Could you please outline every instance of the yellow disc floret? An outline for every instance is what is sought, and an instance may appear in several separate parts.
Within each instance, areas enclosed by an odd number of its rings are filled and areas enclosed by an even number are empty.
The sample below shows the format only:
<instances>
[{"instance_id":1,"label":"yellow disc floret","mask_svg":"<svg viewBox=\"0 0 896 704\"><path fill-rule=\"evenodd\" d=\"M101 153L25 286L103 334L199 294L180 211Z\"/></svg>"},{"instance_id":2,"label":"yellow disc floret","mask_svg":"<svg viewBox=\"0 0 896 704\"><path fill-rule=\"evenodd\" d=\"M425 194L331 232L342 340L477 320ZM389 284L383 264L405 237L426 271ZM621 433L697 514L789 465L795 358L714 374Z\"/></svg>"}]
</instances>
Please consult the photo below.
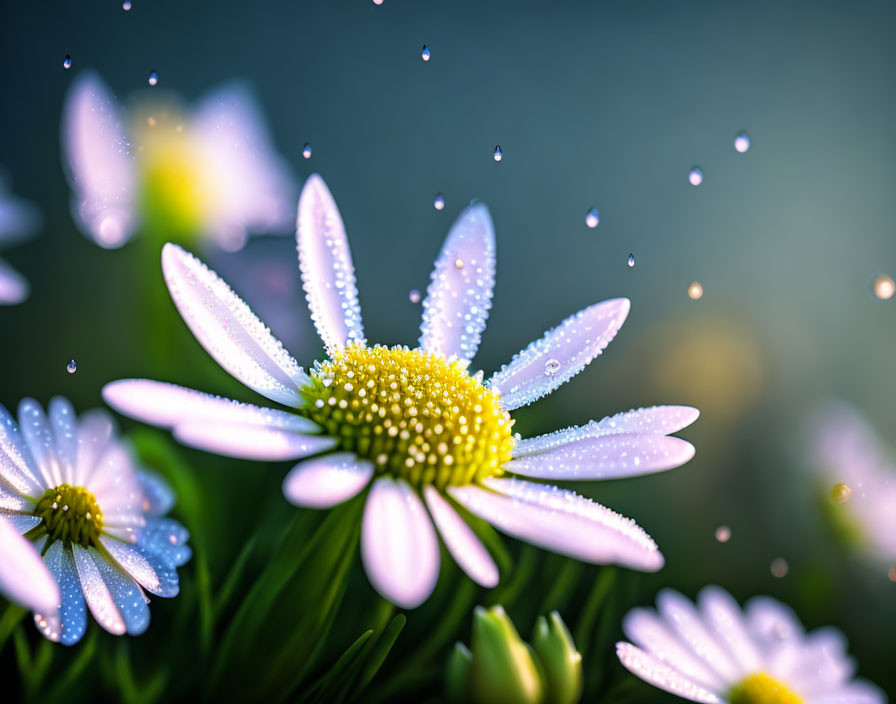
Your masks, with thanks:
<instances>
[{"instance_id":1,"label":"yellow disc floret","mask_svg":"<svg viewBox=\"0 0 896 704\"><path fill-rule=\"evenodd\" d=\"M373 462L378 472L400 477L417 487L430 484L440 487L466 484L501 474L503 465L510 459L513 442L511 431L513 421L499 403L499 395L482 383L480 376L469 375L464 362L452 361L417 349L353 344L333 352L331 359L317 364L311 372L312 384L302 390L307 404L301 412L324 428L324 432L339 441L341 450L352 452Z\"/></svg>"},{"instance_id":2,"label":"yellow disc floret","mask_svg":"<svg viewBox=\"0 0 896 704\"><path fill-rule=\"evenodd\" d=\"M84 547L96 546L104 528L102 512L93 494L81 487L71 486L67 484L62 484L56 487L46 490L36 504L33 514L42 519L41 523L32 530L32 537L37 538L45 534L50 541L61 540L65 545L78 544Z\"/></svg>"},{"instance_id":3,"label":"yellow disc floret","mask_svg":"<svg viewBox=\"0 0 896 704\"><path fill-rule=\"evenodd\" d=\"M727 700L732 704L805 704L804 700L784 684L764 673L758 673L749 676L734 687L728 695Z\"/></svg>"}]
</instances>

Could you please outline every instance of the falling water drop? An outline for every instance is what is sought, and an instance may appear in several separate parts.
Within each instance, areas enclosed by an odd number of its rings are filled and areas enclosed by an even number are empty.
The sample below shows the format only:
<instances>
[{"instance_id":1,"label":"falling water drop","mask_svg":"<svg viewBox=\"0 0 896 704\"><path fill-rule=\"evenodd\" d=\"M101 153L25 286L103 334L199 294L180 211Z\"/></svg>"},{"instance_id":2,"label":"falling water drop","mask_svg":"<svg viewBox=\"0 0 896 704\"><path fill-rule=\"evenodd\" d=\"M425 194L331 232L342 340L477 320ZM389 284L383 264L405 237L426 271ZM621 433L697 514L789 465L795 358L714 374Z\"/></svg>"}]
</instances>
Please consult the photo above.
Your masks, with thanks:
<instances>
[{"instance_id":1,"label":"falling water drop","mask_svg":"<svg viewBox=\"0 0 896 704\"><path fill-rule=\"evenodd\" d=\"M416 289L412 289L409 293L409 299L411 303L419 303L421 299L421 292Z\"/></svg>"},{"instance_id":2,"label":"falling water drop","mask_svg":"<svg viewBox=\"0 0 896 704\"><path fill-rule=\"evenodd\" d=\"M689 182L693 186L699 186L703 181L703 173L699 166L693 166L689 172L688 177Z\"/></svg>"},{"instance_id":3,"label":"falling water drop","mask_svg":"<svg viewBox=\"0 0 896 704\"><path fill-rule=\"evenodd\" d=\"M149 75L148 79L148 83L151 87L157 85L158 81L158 75L156 71L152 71Z\"/></svg>"},{"instance_id":4,"label":"falling water drop","mask_svg":"<svg viewBox=\"0 0 896 704\"><path fill-rule=\"evenodd\" d=\"M871 279L870 286L872 294L879 300L888 300L893 297L896 292L896 283L893 278L885 274L878 274Z\"/></svg>"},{"instance_id":5,"label":"falling water drop","mask_svg":"<svg viewBox=\"0 0 896 704\"><path fill-rule=\"evenodd\" d=\"M67 54L64 58L63 65L64 68L67 69L71 68L72 62L71 56Z\"/></svg>"},{"instance_id":6,"label":"falling water drop","mask_svg":"<svg viewBox=\"0 0 896 704\"><path fill-rule=\"evenodd\" d=\"M734 142L734 146L737 152L744 153L749 150L751 143L749 135L745 131L741 131L736 136Z\"/></svg>"},{"instance_id":7,"label":"falling water drop","mask_svg":"<svg viewBox=\"0 0 896 704\"><path fill-rule=\"evenodd\" d=\"M378 6L382 5L384 1L385 0L373 0L373 3Z\"/></svg>"},{"instance_id":8,"label":"falling water drop","mask_svg":"<svg viewBox=\"0 0 896 704\"><path fill-rule=\"evenodd\" d=\"M696 300L702 298L703 294L703 287L698 281L694 281L689 284L688 289L688 295L691 299Z\"/></svg>"},{"instance_id":9,"label":"falling water drop","mask_svg":"<svg viewBox=\"0 0 896 704\"><path fill-rule=\"evenodd\" d=\"M553 376L559 371L561 367L561 363L557 359L553 359L553 358L546 361L544 367L544 372L546 376Z\"/></svg>"},{"instance_id":10,"label":"falling water drop","mask_svg":"<svg viewBox=\"0 0 896 704\"><path fill-rule=\"evenodd\" d=\"M444 209L445 205L445 200L441 193L437 193L434 199L433 205L436 210L440 210Z\"/></svg>"},{"instance_id":11,"label":"falling water drop","mask_svg":"<svg viewBox=\"0 0 896 704\"><path fill-rule=\"evenodd\" d=\"M725 525L720 525L715 531L715 539L720 543L726 543L730 540L732 536L732 532L729 526Z\"/></svg>"},{"instance_id":12,"label":"falling water drop","mask_svg":"<svg viewBox=\"0 0 896 704\"><path fill-rule=\"evenodd\" d=\"M425 61L429 61L431 57L431 52L428 46L424 43L421 54L421 58Z\"/></svg>"},{"instance_id":13,"label":"falling water drop","mask_svg":"<svg viewBox=\"0 0 896 704\"><path fill-rule=\"evenodd\" d=\"M302 154L305 159L309 159L312 154L312 148L310 143L306 142L303 147Z\"/></svg>"},{"instance_id":14,"label":"falling water drop","mask_svg":"<svg viewBox=\"0 0 896 704\"><path fill-rule=\"evenodd\" d=\"M500 162L503 158L503 154L500 145L496 145L493 155L493 157L496 162Z\"/></svg>"},{"instance_id":15,"label":"falling water drop","mask_svg":"<svg viewBox=\"0 0 896 704\"><path fill-rule=\"evenodd\" d=\"M586 215L585 220L587 227L593 229L597 227L599 223L599 216L598 212L596 208L592 207L588 211Z\"/></svg>"},{"instance_id":16,"label":"falling water drop","mask_svg":"<svg viewBox=\"0 0 896 704\"><path fill-rule=\"evenodd\" d=\"M129 0L124 0L123 4L122 5L122 9L125 11L130 11L132 4Z\"/></svg>"},{"instance_id":17,"label":"falling water drop","mask_svg":"<svg viewBox=\"0 0 896 704\"><path fill-rule=\"evenodd\" d=\"M71 359L66 367L68 374L74 374L77 370L77 364L75 360Z\"/></svg>"},{"instance_id":18,"label":"falling water drop","mask_svg":"<svg viewBox=\"0 0 896 704\"><path fill-rule=\"evenodd\" d=\"M630 253L627 261L628 265L630 268L635 266L635 259L633 253Z\"/></svg>"},{"instance_id":19,"label":"falling water drop","mask_svg":"<svg viewBox=\"0 0 896 704\"><path fill-rule=\"evenodd\" d=\"M786 577L789 572L789 566L786 560L780 557L773 560L770 566L770 569L773 576L777 578L781 578Z\"/></svg>"},{"instance_id":20,"label":"falling water drop","mask_svg":"<svg viewBox=\"0 0 896 704\"><path fill-rule=\"evenodd\" d=\"M831 495L833 500L837 503L843 504L849 501L852 492L851 487L847 484L842 482L836 484L832 489Z\"/></svg>"}]
</instances>

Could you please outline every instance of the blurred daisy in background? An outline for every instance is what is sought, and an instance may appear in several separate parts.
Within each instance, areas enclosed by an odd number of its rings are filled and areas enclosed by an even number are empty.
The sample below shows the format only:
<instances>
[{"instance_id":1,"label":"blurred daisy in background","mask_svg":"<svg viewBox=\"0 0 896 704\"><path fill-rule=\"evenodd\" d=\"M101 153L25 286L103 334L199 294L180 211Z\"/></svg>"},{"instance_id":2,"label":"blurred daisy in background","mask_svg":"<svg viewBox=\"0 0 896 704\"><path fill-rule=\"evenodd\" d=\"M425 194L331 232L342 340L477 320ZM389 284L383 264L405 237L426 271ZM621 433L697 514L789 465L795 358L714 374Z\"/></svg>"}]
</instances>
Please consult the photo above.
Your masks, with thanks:
<instances>
[{"instance_id":1,"label":"blurred daisy in background","mask_svg":"<svg viewBox=\"0 0 896 704\"><path fill-rule=\"evenodd\" d=\"M540 399L576 375L611 342L630 312L627 298L600 302L571 316L522 351L488 380L468 369L487 321L495 275L495 245L492 221L485 205L466 208L455 222L438 257L426 296L419 348L370 346L365 341L352 261L341 215L324 181L315 174L305 183L298 207L298 248L303 283L314 322L329 356L306 373L226 283L180 247L167 243L162 252L163 273L174 302L197 339L222 367L253 390L289 408L289 412L245 404L154 381L136 379L115 381L104 388L104 400L123 414L172 429L176 438L187 445L226 455L261 460L304 459L287 475L283 487L288 500L299 506L326 508L344 502L368 487L361 533L362 562L374 587L391 602L410 609L422 603L433 590L441 567L437 528L450 554L474 581L491 588L500 578L494 560L458 511L459 506L496 526L500 531L553 551L591 563L615 563L646 571L660 570L664 560L653 540L631 520L569 490L539 481L612 479L666 470L687 462L695 452L690 443L670 435L695 421L698 410L677 405L640 409L526 440L513 437L510 411Z\"/></svg>"},{"instance_id":2,"label":"blurred daisy in background","mask_svg":"<svg viewBox=\"0 0 896 704\"><path fill-rule=\"evenodd\" d=\"M295 185L285 162L275 153L263 120L248 89L240 84L228 85L203 98L193 109L186 109L175 96L153 93L152 97L139 99L125 112L99 77L88 71L75 78L65 101L61 129L63 159L72 192L72 213L82 232L104 248L120 247L137 231L183 242L207 240L229 250L240 249L251 232L285 233L291 230Z\"/></svg>"},{"instance_id":3,"label":"blurred daisy in background","mask_svg":"<svg viewBox=\"0 0 896 704\"><path fill-rule=\"evenodd\" d=\"M856 666L847 653L847 641L838 630L826 627L807 634L790 607L768 597L753 597L743 611L730 594L719 587L709 586L700 591L696 606L678 592L664 589L657 597L657 610L636 607L623 620L623 630L631 642L617 643L617 655L624 666L643 680L663 690L695 702L741 704L885 704L887 697L873 684L853 679Z\"/></svg>"},{"instance_id":4,"label":"blurred daisy in background","mask_svg":"<svg viewBox=\"0 0 896 704\"><path fill-rule=\"evenodd\" d=\"M60 592L57 584L32 542L22 536L5 516L0 515L0 594L29 609L45 613L53 613L58 609L60 602ZM6 503L4 496L2 505Z\"/></svg>"},{"instance_id":5,"label":"blurred daisy in background","mask_svg":"<svg viewBox=\"0 0 896 704\"><path fill-rule=\"evenodd\" d=\"M0 247L4 247L17 241L29 237L38 228L40 219L35 209L28 203L12 195L9 191L9 182L0 169ZM29 286L27 281L4 261L0 258L0 305L13 305L23 302L29 295Z\"/></svg>"},{"instance_id":6,"label":"blurred daisy in background","mask_svg":"<svg viewBox=\"0 0 896 704\"><path fill-rule=\"evenodd\" d=\"M840 401L829 401L811 416L807 425L808 455L820 493L823 510L839 538L875 562L891 568L896 567L896 463L893 455L878 438L866 418L850 405ZM889 574L896 575L895 569Z\"/></svg>"},{"instance_id":7,"label":"blurred daisy in background","mask_svg":"<svg viewBox=\"0 0 896 704\"><path fill-rule=\"evenodd\" d=\"M117 439L112 420L104 411L94 411L77 418L69 400L58 396L50 401L47 415L36 401L26 398L19 404L18 422L0 405L0 564L0 584L16 601L35 609L35 624L48 639L70 645L79 641L87 628L87 607L103 628L114 634L140 634L148 628L150 615L144 590L162 597L175 597L180 589L176 569L191 557L187 532L178 522L164 517L174 504L173 492L161 478L138 467L128 447ZM31 541L58 586L56 599L21 543ZM18 563L30 572L16 576L11 590L6 572Z\"/></svg>"}]
</instances>

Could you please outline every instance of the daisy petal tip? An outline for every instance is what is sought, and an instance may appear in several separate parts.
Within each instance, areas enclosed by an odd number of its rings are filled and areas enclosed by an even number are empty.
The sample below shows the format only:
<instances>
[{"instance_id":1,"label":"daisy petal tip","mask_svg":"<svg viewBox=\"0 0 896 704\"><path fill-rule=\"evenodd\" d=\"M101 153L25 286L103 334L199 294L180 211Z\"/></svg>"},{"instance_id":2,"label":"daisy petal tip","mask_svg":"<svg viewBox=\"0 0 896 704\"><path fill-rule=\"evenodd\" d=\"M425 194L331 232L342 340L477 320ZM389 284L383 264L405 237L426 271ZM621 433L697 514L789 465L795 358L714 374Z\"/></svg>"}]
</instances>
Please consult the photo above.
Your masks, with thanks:
<instances>
[{"instance_id":1,"label":"daisy petal tip","mask_svg":"<svg viewBox=\"0 0 896 704\"><path fill-rule=\"evenodd\" d=\"M332 507L348 500L355 496L365 488L373 476L374 468L372 463L362 460L352 453L334 453L301 462L292 469L284 479L282 487L285 498L291 503L301 507L322 509Z\"/></svg>"}]
</instances>

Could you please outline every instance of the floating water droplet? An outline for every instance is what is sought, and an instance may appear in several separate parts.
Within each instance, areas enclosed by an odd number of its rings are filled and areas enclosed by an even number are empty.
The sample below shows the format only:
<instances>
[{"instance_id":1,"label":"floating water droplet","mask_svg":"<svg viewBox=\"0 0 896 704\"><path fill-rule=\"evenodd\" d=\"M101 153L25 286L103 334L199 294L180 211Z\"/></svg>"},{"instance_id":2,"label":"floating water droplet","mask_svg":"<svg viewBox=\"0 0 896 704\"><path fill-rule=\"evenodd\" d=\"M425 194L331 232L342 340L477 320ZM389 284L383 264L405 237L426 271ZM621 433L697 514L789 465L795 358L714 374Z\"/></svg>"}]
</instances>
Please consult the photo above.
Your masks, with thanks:
<instances>
[{"instance_id":1,"label":"floating water droplet","mask_svg":"<svg viewBox=\"0 0 896 704\"><path fill-rule=\"evenodd\" d=\"M76 361L72 358L67 365L66 368L68 372L68 373L72 374L76 372L78 367Z\"/></svg>"},{"instance_id":2,"label":"floating water droplet","mask_svg":"<svg viewBox=\"0 0 896 704\"><path fill-rule=\"evenodd\" d=\"M885 274L878 274L871 279L870 286L872 294L879 300L888 300L892 298L896 292L896 283L893 278Z\"/></svg>"},{"instance_id":3,"label":"floating water droplet","mask_svg":"<svg viewBox=\"0 0 896 704\"><path fill-rule=\"evenodd\" d=\"M550 359L545 362L544 368L544 372L546 376L553 376L559 371L561 367L561 363L556 359Z\"/></svg>"},{"instance_id":4,"label":"floating water droplet","mask_svg":"<svg viewBox=\"0 0 896 704\"><path fill-rule=\"evenodd\" d=\"M410 302L415 303L419 303L421 299L421 292L416 289L412 289L409 293L409 298Z\"/></svg>"},{"instance_id":5,"label":"floating water droplet","mask_svg":"<svg viewBox=\"0 0 896 704\"><path fill-rule=\"evenodd\" d=\"M745 131L741 131L736 136L734 142L734 146L737 152L744 153L749 150L751 143L749 135Z\"/></svg>"},{"instance_id":6,"label":"floating water droplet","mask_svg":"<svg viewBox=\"0 0 896 704\"><path fill-rule=\"evenodd\" d=\"M833 486L831 493L832 499L837 503L843 504L849 501L852 491L848 484L841 482Z\"/></svg>"},{"instance_id":7,"label":"floating water droplet","mask_svg":"<svg viewBox=\"0 0 896 704\"><path fill-rule=\"evenodd\" d=\"M152 71L149 75L148 79L148 83L151 87L157 85L158 81L158 75L156 71Z\"/></svg>"},{"instance_id":8,"label":"floating water droplet","mask_svg":"<svg viewBox=\"0 0 896 704\"><path fill-rule=\"evenodd\" d=\"M697 166L695 166L690 169L688 176L688 179L691 185L695 186L699 186L703 181L704 176L702 170Z\"/></svg>"},{"instance_id":9,"label":"floating water droplet","mask_svg":"<svg viewBox=\"0 0 896 704\"><path fill-rule=\"evenodd\" d=\"M598 212L596 208L593 207L587 212L585 220L587 227L593 229L597 227L599 223L599 216Z\"/></svg>"},{"instance_id":10,"label":"floating water droplet","mask_svg":"<svg viewBox=\"0 0 896 704\"><path fill-rule=\"evenodd\" d=\"M715 531L715 539L720 543L726 543L730 540L732 536L732 532L729 526L725 525L720 525Z\"/></svg>"},{"instance_id":11,"label":"floating water droplet","mask_svg":"<svg viewBox=\"0 0 896 704\"><path fill-rule=\"evenodd\" d=\"M633 253L630 253L630 254L627 261L629 267L634 267L635 265L635 259Z\"/></svg>"},{"instance_id":12,"label":"floating water droplet","mask_svg":"<svg viewBox=\"0 0 896 704\"><path fill-rule=\"evenodd\" d=\"M71 68L72 62L71 56L67 54L64 58L63 65L64 68L67 69Z\"/></svg>"},{"instance_id":13,"label":"floating water droplet","mask_svg":"<svg viewBox=\"0 0 896 704\"><path fill-rule=\"evenodd\" d=\"M132 4L129 0L125 0L122 5L122 9L125 11L130 11Z\"/></svg>"},{"instance_id":14,"label":"floating water droplet","mask_svg":"<svg viewBox=\"0 0 896 704\"><path fill-rule=\"evenodd\" d=\"M464 268L464 263L462 259L460 258L456 258L454 262L455 268L459 270Z\"/></svg>"},{"instance_id":15,"label":"floating water droplet","mask_svg":"<svg viewBox=\"0 0 896 704\"><path fill-rule=\"evenodd\" d=\"M373 0L373 3L378 6L382 5L384 1L385 0Z\"/></svg>"},{"instance_id":16,"label":"floating water droplet","mask_svg":"<svg viewBox=\"0 0 896 704\"><path fill-rule=\"evenodd\" d=\"M493 155L494 159L496 162L500 162L503 158L503 154L500 145L496 145Z\"/></svg>"},{"instance_id":17,"label":"floating water droplet","mask_svg":"<svg viewBox=\"0 0 896 704\"><path fill-rule=\"evenodd\" d=\"M688 295L691 299L696 300L702 298L703 294L703 287L698 281L694 281L689 284L688 291Z\"/></svg>"},{"instance_id":18,"label":"floating water droplet","mask_svg":"<svg viewBox=\"0 0 896 704\"><path fill-rule=\"evenodd\" d=\"M445 200L441 193L438 193L434 199L433 205L436 210L442 210L445 206Z\"/></svg>"},{"instance_id":19,"label":"floating water droplet","mask_svg":"<svg viewBox=\"0 0 896 704\"><path fill-rule=\"evenodd\" d=\"M303 147L302 154L305 159L309 159L312 155L312 148L310 143L306 142Z\"/></svg>"},{"instance_id":20,"label":"floating water droplet","mask_svg":"<svg viewBox=\"0 0 896 704\"><path fill-rule=\"evenodd\" d=\"M428 46L424 43L421 53L421 58L425 61L429 61L431 57L431 52Z\"/></svg>"},{"instance_id":21,"label":"floating water droplet","mask_svg":"<svg viewBox=\"0 0 896 704\"><path fill-rule=\"evenodd\" d=\"M785 559L778 557L773 560L770 566L770 569L773 576L777 578L781 578L786 577L789 572L789 565Z\"/></svg>"}]
</instances>

